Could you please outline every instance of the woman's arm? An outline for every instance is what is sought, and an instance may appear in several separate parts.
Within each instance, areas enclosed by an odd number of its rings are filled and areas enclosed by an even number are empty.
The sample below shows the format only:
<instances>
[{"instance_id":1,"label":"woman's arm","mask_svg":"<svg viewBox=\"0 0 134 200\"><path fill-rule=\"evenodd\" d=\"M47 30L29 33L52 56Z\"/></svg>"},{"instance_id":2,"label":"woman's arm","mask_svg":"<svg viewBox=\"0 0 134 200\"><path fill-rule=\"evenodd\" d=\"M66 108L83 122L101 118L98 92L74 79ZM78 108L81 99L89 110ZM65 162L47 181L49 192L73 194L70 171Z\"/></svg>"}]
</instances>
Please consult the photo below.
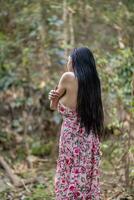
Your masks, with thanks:
<instances>
[{"instance_id":1,"label":"woman's arm","mask_svg":"<svg viewBox=\"0 0 134 200\"><path fill-rule=\"evenodd\" d=\"M50 109L55 110L57 109L58 102L60 98L64 95L67 89L68 80L69 76L68 72L65 72L61 77L58 85L56 90L54 91L57 92L59 95L54 98L51 98L50 103Z\"/></svg>"}]
</instances>

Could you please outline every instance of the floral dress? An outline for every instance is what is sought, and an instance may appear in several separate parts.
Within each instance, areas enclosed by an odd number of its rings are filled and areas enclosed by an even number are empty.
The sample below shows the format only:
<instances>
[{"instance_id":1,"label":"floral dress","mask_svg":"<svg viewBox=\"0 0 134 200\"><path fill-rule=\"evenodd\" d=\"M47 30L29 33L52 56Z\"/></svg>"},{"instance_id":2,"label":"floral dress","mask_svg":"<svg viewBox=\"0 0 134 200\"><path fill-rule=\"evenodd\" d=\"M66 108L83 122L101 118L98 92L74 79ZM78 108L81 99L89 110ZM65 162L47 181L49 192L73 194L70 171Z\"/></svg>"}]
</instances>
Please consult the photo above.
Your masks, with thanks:
<instances>
[{"instance_id":1,"label":"floral dress","mask_svg":"<svg viewBox=\"0 0 134 200\"><path fill-rule=\"evenodd\" d=\"M98 137L96 138L92 131L87 135L84 127L80 128L80 123L79 118L75 109L69 108L65 106L59 101L57 109L62 116L63 120L60 132L59 145L59 153L57 161L56 172L54 179L54 188L55 192L56 200L100 200L100 181L99 183L100 173L99 167L100 161L100 142Z\"/></svg>"}]
</instances>

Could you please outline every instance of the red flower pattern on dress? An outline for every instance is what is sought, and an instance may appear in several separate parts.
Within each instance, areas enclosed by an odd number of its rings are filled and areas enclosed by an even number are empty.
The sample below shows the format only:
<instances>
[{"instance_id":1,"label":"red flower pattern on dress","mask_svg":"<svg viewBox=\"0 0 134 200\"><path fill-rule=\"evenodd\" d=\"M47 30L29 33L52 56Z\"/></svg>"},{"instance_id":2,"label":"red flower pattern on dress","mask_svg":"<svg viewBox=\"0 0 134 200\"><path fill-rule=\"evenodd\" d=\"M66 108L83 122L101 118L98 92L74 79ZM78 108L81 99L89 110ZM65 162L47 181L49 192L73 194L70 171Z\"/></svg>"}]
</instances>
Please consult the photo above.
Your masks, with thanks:
<instances>
[{"instance_id":1,"label":"red flower pattern on dress","mask_svg":"<svg viewBox=\"0 0 134 200\"><path fill-rule=\"evenodd\" d=\"M100 181L99 183L100 173L99 167L100 159L100 143L99 138L94 135L92 131L87 135L84 127L80 128L80 121L78 116L76 110L69 108L65 106L59 102L58 105L58 111L62 116L63 120L60 133L59 144L59 155L57 161L56 171L54 181L55 196L56 196L55 200L100 200Z\"/></svg>"}]
</instances>

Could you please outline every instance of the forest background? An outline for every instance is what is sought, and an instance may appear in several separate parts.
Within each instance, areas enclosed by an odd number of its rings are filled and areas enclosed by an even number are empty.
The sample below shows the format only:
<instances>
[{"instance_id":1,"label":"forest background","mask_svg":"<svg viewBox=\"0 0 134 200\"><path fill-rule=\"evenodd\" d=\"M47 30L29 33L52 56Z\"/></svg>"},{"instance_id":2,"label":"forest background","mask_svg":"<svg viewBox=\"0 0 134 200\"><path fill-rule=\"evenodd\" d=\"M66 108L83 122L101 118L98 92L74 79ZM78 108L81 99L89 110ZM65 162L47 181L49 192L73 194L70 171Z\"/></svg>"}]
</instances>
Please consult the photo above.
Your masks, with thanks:
<instances>
[{"instance_id":1,"label":"forest background","mask_svg":"<svg viewBox=\"0 0 134 200\"><path fill-rule=\"evenodd\" d=\"M101 193L102 200L121 200L134 199L134 190L133 192L134 181L134 88L134 0L128 0L45 0L1 0L0 3L0 200L19 200L23 199L28 200L54 200L54 194L53 181L58 153L58 143L61 121L61 117L57 111L50 110L48 96L49 91L54 88L62 74L66 71L66 64L69 53L75 47L87 46L92 50L95 56L97 68L101 80L102 94L102 98L105 115L105 138L101 145L102 156L101 165Z\"/></svg>"}]
</instances>

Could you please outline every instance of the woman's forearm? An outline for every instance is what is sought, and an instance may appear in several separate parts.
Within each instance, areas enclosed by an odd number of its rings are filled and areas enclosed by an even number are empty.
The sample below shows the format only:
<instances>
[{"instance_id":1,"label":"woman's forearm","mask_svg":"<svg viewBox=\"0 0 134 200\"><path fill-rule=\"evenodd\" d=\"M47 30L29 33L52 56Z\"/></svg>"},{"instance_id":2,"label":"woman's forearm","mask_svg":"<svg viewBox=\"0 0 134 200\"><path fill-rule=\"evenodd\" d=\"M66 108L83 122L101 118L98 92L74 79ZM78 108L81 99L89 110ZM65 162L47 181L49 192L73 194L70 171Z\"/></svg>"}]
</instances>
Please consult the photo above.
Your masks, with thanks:
<instances>
[{"instance_id":1,"label":"woman's forearm","mask_svg":"<svg viewBox=\"0 0 134 200\"><path fill-rule=\"evenodd\" d=\"M59 99L54 99L50 101L50 109L55 110L57 109L57 107Z\"/></svg>"}]
</instances>

